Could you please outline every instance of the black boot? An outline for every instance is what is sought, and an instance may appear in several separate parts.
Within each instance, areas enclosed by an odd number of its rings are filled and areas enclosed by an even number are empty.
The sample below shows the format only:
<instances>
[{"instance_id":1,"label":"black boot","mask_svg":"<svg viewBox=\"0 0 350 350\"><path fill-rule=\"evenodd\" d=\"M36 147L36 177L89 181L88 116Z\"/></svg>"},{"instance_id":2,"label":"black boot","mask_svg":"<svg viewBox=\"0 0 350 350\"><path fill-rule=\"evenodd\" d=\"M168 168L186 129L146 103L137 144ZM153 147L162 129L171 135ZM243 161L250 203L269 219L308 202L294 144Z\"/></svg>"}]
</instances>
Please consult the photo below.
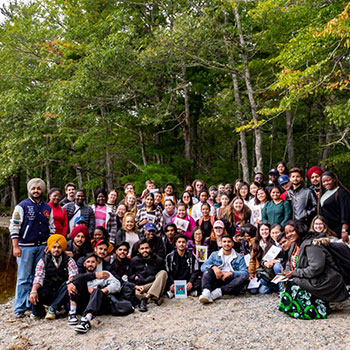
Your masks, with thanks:
<instances>
[{"instance_id":1,"label":"black boot","mask_svg":"<svg viewBox=\"0 0 350 350\"><path fill-rule=\"evenodd\" d=\"M139 306L139 311L142 312L146 312L148 310L147 307L147 303L148 299L146 297L142 299L141 300Z\"/></svg>"}]
</instances>

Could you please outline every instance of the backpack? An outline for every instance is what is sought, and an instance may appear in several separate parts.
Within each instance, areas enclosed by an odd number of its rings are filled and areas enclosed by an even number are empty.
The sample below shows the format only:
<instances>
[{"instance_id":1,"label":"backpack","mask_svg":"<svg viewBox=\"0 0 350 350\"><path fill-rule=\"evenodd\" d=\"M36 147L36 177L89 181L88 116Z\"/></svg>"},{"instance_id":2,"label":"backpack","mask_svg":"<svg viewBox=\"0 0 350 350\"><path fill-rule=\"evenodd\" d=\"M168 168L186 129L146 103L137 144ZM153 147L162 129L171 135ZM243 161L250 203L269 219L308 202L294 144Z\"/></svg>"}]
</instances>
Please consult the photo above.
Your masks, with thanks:
<instances>
[{"instance_id":1,"label":"backpack","mask_svg":"<svg viewBox=\"0 0 350 350\"><path fill-rule=\"evenodd\" d=\"M123 299L112 294L110 294L106 297L108 297L109 303L110 308L109 309L112 315L115 316L124 316L130 314L134 312L134 307L133 307L131 302L125 299Z\"/></svg>"},{"instance_id":2,"label":"backpack","mask_svg":"<svg viewBox=\"0 0 350 350\"><path fill-rule=\"evenodd\" d=\"M346 285L350 285L350 248L345 244L343 243L331 242L326 247L329 252L331 255L335 263L338 268L338 272L341 274Z\"/></svg>"}]
</instances>

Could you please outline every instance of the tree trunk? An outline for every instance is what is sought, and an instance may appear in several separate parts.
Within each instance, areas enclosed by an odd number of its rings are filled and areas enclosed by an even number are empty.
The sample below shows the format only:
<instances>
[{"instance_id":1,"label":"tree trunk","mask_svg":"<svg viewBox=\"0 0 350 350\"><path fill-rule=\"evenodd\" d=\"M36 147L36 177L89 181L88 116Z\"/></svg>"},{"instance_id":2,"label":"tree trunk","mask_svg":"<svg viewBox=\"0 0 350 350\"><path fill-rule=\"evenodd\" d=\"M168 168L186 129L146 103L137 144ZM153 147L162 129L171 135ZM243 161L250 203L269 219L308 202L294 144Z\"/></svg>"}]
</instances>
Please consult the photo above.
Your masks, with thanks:
<instances>
[{"instance_id":1,"label":"tree trunk","mask_svg":"<svg viewBox=\"0 0 350 350\"><path fill-rule=\"evenodd\" d=\"M75 167L74 165L74 167L75 169L78 182L78 188L81 189L83 188L83 184L82 175L80 168L80 164L78 162Z\"/></svg>"},{"instance_id":2,"label":"tree trunk","mask_svg":"<svg viewBox=\"0 0 350 350\"><path fill-rule=\"evenodd\" d=\"M323 148L323 153L322 157L321 168L324 170L327 164L324 160L330 157L331 150L330 146L326 146L324 147ZM332 138L333 129L333 125L331 124L327 127L325 143L328 144L331 142Z\"/></svg>"},{"instance_id":3,"label":"tree trunk","mask_svg":"<svg viewBox=\"0 0 350 350\"><path fill-rule=\"evenodd\" d=\"M182 73L182 81L184 88L184 101L185 105L184 116L184 124L183 129L184 133L185 151L185 159L187 160L191 160L191 135L190 130L191 126L190 117L189 96L188 86L186 78L186 68L184 63L182 60L182 67L181 65Z\"/></svg>"},{"instance_id":4,"label":"tree trunk","mask_svg":"<svg viewBox=\"0 0 350 350\"><path fill-rule=\"evenodd\" d=\"M257 105L255 100L254 93L252 86L249 65L249 60L248 53L243 33L237 5L234 8L234 14L239 35L240 43L242 51L242 59L244 70L244 77L247 89L247 94L249 99L253 121L257 125L259 121L259 117L257 111ZM262 130L258 126L254 128L255 142L255 151L256 163L255 172L263 172L263 166L262 143Z\"/></svg>"},{"instance_id":5,"label":"tree trunk","mask_svg":"<svg viewBox=\"0 0 350 350\"><path fill-rule=\"evenodd\" d=\"M143 133L140 127L139 129L139 139L141 151L141 153L144 167L145 166L147 165L147 158L146 154L144 138Z\"/></svg>"},{"instance_id":6,"label":"tree trunk","mask_svg":"<svg viewBox=\"0 0 350 350\"><path fill-rule=\"evenodd\" d=\"M113 163L111 155L109 151L107 149L106 154L106 180L107 190L109 191L113 189Z\"/></svg>"},{"instance_id":7,"label":"tree trunk","mask_svg":"<svg viewBox=\"0 0 350 350\"><path fill-rule=\"evenodd\" d=\"M273 154L274 140L274 136L275 128L274 121L272 121L271 133L270 142L270 150L269 169L270 169L274 168L273 163Z\"/></svg>"},{"instance_id":8,"label":"tree trunk","mask_svg":"<svg viewBox=\"0 0 350 350\"><path fill-rule=\"evenodd\" d=\"M243 176L243 180L247 182L249 182L249 170L248 155L248 151L246 139L246 134L244 130L240 131L240 138L241 152L240 163L242 168ZM243 117L241 111L242 106L242 102L240 97L238 80L237 76L234 72L232 75L233 86L234 88L234 95L236 106L236 112L237 118L242 124L243 120Z\"/></svg>"},{"instance_id":9,"label":"tree trunk","mask_svg":"<svg viewBox=\"0 0 350 350\"><path fill-rule=\"evenodd\" d=\"M16 176L12 176L10 180L11 190L11 211L13 211L18 202L18 193L19 185L18 187L19 182L17 177Z\"/></svg>"},{"instance_id":10,"label":"tree trunk","mask_svg":"<svg viewBox=\"0 0 350 350\"><path fill-rule=\"evenodd\" d=\"M49 164L46 164L45 167L46 180L46 184L47 192L51 189L50 172Z\"/></svg>"},{"instance_id":11,"label":"tree trunk","mask_svg":"<svg viewBox=\"0 0 350 350\"><path fill-rule=\"evenodd\" d=\"M295 166L294 147L293 127L293 120L291 111L287 110L286 113L286 117L287 137L287 145L286 145L288 157L288 164L289 168L291 168Z\"/></svg>"}]
</instances>

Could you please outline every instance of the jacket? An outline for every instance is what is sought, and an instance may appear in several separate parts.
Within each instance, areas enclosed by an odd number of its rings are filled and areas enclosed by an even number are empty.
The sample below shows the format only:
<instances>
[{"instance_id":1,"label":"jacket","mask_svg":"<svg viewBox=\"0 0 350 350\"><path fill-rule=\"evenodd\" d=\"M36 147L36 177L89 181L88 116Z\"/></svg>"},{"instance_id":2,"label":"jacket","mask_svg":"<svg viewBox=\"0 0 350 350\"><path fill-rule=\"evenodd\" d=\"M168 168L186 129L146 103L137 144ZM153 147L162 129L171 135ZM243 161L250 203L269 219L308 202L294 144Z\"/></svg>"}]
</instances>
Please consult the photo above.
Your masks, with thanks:
<instances>
[{"instance_id":1,"label":"jacket","mask_svg":"<svg viewBox=\"0 0 350 350\"><path fill-rule=\"evenodd\" d=\"M116 243L112 242L110 243L114 243L116 245L117 245L125 241L126 239L126 231L122 228L120 228L117 233L115 242ZM138 233L138 235L140 240L144 238L144 234L140 233Z\"/></svg>"},{"instance_id":2,"label":"jacket","mask_svg":"<svg viewBox=\"0 0 350 350\"><path fill-rule=\"evenodd\" d=\"M138 285L144 285L153 282L157 273L162 270L165 270L164 260L155 254L151 254L150 259L145 259L139 254L132 258L130 263L131 265L131 269L129 279L129 281L134 283Z\"/></svg>"},{"instance_id":3,"label":"jacket","mask_svg":"<svg viewBox=\"0 0 350 350\"><path fill-rule=\"evenodd\" d=\"M338 302L346 300L349 296L345 284L331 255L323 245L314 245L313 242L314 236L309 235L304 239L300 245L300 249L297 262L297 269L292 271L293 277L293 281L302 288L309 292L316 297L329 302ZM290 258L294 247L292 246L289 251L288 260L286 270L290 270Z\"/></svg>"},{"instance_id":4,"label":"jacket","mask_svg":"<svg viewBox=\"0 0 350 350\"><path fill-rule=\"evenodd\" d=\"M109 277L106 279L95 279L91 281L87 282L88 289L89 288L100 289L107 288L108 292L108 294L118 293L121 289L121 284L118 279L113 276L113 274L108 271L103 271L108 273Z\"/></svg>"},{"instance_id":5,"label":"jacket","mask_svg":"<svg viewBox=\"0 0 350 350\"><path fill-rule=\"evenodd\" d=\"M80 208L80 216L83 216L86 220L89 231L91 237L93 237L93 233L95 228L95 217L93 209L89 205L85 204L83 204ZM74 202L69 202L71 203L67 203L64 207L64 209L66 209L68 220L69 221L72 219L76 211L76 203Z\"/></svg>"},{"instance_id":6,"label":"jacket","mask_svg":"<svg viewBox=\"0 0 350 350\"><path fill-rule=\"evenodd\" d=\"M117 223L116 214L113 209L111 205L106 204L106 214L105 227L110 237L115 237L115 236L117 232ZM95 213L96 208L95 204L92 204L91 207ZM111 242L112 244L115 242Z\"/></svg>"},{"instance_id":7,"label":"jacket","mask_svg":"<svg viewBox=\"0 0 350 350\"><path fill-rule=\"evenodd\" d=\"M233 249L232 249L229 262L230 263L231 271L233 275L233 277L237 277L243 275L247 277L249 276L247 267L243 256L239 254ZM222 248L218 251L216 251L211 254L209 258L201 267L201 271L203 272L207 269L213 267L211 266L216 266L220 268L224 266L223 259L223 248Z\"/></svg>"},{"instance_id":8,"label":"jacket","mask_svg":"<svg viewBox=\"0 0 350 350\"><path fill-rule=\"evenodd\" d=\"M302 187L302 185L295 190L291 187L288 191L286 195L286 200L291 201L292 214L292 218L303 221L305 223L309 224L314 216L316 215L317 207L317 200L316 196L314 192L308 188Z\"/></svg>"},{"instance_id":9,"label":"jacket","mask_svg":"<svg viewBox=\"0 0 350 350\"><path fill-rule=\"evenodd\" d=\"M9 228L11 236L11 239L18 239L19 246L38 246L46 244L47 240L51 234L55 233L54 220L51 207L46 202L42 200L38 203L31 198L27 198L21 202L15 207L10 224Z\"/></svg>"},{"instance_id":10,"label":"jacket","mask_svg":"<svg viewBox=\"0 0 350 350\"><path fill-rule=\"evenodd\" d=\"M186 277L178 275L179 265L179 255L177 251L174 251L167 255L166 260L166 270L168 273L168 281L170 285L174 284L174 280L179 279L184 279L191 282L193 286L200 273L199 266L198 262L196 258L190 251L186 250L184 257L186 260Z\"/></svg>"}]
</instances>

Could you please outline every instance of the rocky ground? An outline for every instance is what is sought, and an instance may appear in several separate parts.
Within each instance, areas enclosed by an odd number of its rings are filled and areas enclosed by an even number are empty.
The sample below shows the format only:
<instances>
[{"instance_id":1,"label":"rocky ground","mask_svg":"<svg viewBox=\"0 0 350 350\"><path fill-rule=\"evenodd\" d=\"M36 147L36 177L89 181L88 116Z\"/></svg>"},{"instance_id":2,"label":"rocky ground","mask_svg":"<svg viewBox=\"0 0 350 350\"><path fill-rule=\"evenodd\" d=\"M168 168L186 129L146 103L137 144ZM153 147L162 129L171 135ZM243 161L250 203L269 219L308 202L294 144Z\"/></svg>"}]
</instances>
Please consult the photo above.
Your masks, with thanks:
<instances>
[{"instance_id":1,"label":"rocky ground","mask_svg":"<svg viewBox=\"0 0 350 350\"><path fill-rule=\"evenodd\" d=\"M12 301L0 306L0 349L9 350L88 349L110 350L157 349L238 349L319 350L350 350L349 332L350 316L350 301L346 302L342 310L332 313L327 320L304 321L292 319L277 310L279 301L277 295L268 295L246 296L218 300L212 305L201 305L196 298L181 300L165 300L162 306L151 304L147 313L141 313L137 310L131 315L123 317L100 316L93 321L92 329L86 334L76 334L74 330L66 324L66 319L31 321L29 315L21 320L13 320Z\"/></svg>"}]
</instances>

